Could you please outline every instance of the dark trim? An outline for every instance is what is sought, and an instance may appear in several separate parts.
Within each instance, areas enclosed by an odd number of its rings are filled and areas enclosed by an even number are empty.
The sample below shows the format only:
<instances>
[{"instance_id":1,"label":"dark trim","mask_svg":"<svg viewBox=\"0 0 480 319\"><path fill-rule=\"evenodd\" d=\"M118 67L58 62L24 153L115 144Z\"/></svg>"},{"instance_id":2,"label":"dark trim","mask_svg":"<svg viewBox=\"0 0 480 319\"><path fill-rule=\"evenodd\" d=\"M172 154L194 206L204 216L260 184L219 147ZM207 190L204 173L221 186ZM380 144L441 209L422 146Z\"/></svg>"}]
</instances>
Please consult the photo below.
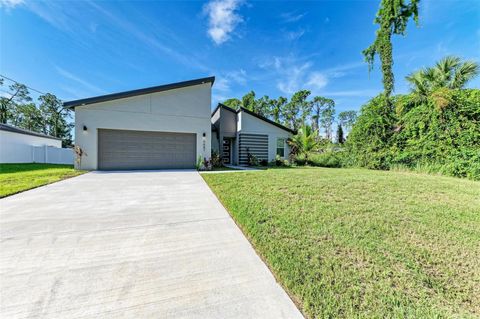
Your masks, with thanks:
<instances>
[{"instance_id":1,"label":"dark trim","mask_svg":"<svg viewBox=\"0 0 480 319\"><path fill-rule=\"evenodd\" d=\"M35 136L39 137L52 139L57 140L63 140L60 138L58 138L44 134L16 127L6 124L0 124L0 130L3 131L11 132L16 133L27 135Z\"/></svg>"},{"instance_id":2,"label":"dark trim","mask_svg":"<svg viewBox=\"0 0 480 319\"><path fill-rule=\"evenodd\" d=\"M266 122L284 130L285 130L293 134L294 134L298 133L296 131L289 128L271 120L265 117L255 113L243 107L241 107L237 110L236 110L221 103L218 103L217 107L215 108L211 114L212 117L218 110L220 108L230 111L237 114L241 111L243 111L246 113Z\"/></svg>"},{"instance_id":3,"label":"dark trim","mask_svg":"<svg viewBox=\"0 0 480 319\"><path fill-rule=\"evenodd\" d=\"M243 107L239 107L241 108L237 111L237 113L241 111L242 111L257 118L262 120L277 127L289 132L293 134L296 134L296 131L282 125L267 118L257 114Z\"/></svg>"},{"instance_id":4,"label":"dark trim","mask_svg":"<svg viewBox=\"0 0 480 319\"><path fill-rule=\"evenodd\" d=\"M237 114L237 110L236 110L221 103L218 103L217 107L212 111L211 116L212 116L217 112L219 108L221 108L225 110L227 110L236 114Z\"/></svg>"},{"instance_id":5,"label":"dark trim","mask_svg":"<svg viewBox=\"0 0 480 319\"><path fill-rule=\"evenodd\" d=\"M65 102L62 105L67 108L73 109L77 106L85 105L102 102L147 94L160 92L175 89L202 84L209 83L213 84L215 80L215 76L203 78L180 82L157 86L152 87L121 92L105 95L82 99Z\"/></svg>"}]
</instances>

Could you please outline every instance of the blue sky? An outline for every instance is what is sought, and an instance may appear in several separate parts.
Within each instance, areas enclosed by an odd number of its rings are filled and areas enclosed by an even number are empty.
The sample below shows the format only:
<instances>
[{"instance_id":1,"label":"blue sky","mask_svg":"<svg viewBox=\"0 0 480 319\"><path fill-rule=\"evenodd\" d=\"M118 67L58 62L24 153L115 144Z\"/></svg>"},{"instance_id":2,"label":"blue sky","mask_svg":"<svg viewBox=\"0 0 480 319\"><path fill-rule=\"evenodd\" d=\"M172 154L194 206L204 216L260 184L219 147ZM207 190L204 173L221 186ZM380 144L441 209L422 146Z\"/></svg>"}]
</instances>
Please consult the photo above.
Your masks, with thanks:
<instances>
[{"instance_id":1,"label":"blue sky","mask_svg":"<svg viewBox=\"0 0 480 319\"><path fill-rule=\"evenodd\" d=\"M215 75L216 81L213 91L213 102L232 97L239 97L253 89L258 96L267 95L271 97L288 96L298 89L310 89L314 95L321 95L335 99L338 111L356 109L381 90L381 76L377 65L370 75L360 52L373 42L376 27L372 22L380 1L248 1L226 0L204 1L119 1L115 2L69 1L46 2L22 0L0 0L0 73L41 91L53 93L64 100L69 100ZM410 23L406 37L397 36L394 40L394 53L396 84L396 93L405 93L409 89L403 77L414 70L431 64L449 53L480 61L480 0L421 0L420 27ZM469 86L480 87L480 79L476 78Z\"/></svg>"}]
</instances>

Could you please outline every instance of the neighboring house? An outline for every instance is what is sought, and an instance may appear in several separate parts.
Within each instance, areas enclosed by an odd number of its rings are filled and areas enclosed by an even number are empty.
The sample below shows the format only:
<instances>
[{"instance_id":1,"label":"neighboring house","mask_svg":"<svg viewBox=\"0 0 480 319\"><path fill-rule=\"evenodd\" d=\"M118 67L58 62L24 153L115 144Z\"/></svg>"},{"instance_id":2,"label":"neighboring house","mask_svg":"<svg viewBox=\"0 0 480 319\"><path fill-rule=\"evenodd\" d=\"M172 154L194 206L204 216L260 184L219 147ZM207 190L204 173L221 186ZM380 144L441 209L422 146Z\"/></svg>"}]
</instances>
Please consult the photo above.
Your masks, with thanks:
<instances>
[{"instance_id":1,"label":"neighboring house","mask_svg":"<svg viewBox=\"0 0 480 319\"><path fill-rule=\"evenodd\" d=\"M62 140L58 138L5 124L0 124L0 163L45 163L68 164L73 164L73 153L71 149L61 149Z\"/></svg>"},{"instance_id":2,"label":"neighboring house","mask_svg":"<svg viewBox=\"0 0 480 319\"><path fill-rule=\"evenodd\" d=\"M282 158L287 159L289 152L289 147L287 143L287 139L296 132L288 128L244 108L240 108L236 110L219 103L212 115L212 149L221 155L223 163L227 164L242 165L248 165L248 153L256 156L259 161L264 160L271 162L278 155Z\"/></svg>"},{"instance_id":3,"label":"neighboring house","mask_svg":"<svg viewBox=\"0 0 480 319\"><path fill-rule=\"evenodd\" d=\"M149 169L161 169L194 168L198 157L210 159L211 153L211 88L214 82L214 76L199 79L125 92L67 102L63 105L75 111L75 145L80 147L86 154L81 160L81 169L96 170Z\"/></svg>"}]
</instances>

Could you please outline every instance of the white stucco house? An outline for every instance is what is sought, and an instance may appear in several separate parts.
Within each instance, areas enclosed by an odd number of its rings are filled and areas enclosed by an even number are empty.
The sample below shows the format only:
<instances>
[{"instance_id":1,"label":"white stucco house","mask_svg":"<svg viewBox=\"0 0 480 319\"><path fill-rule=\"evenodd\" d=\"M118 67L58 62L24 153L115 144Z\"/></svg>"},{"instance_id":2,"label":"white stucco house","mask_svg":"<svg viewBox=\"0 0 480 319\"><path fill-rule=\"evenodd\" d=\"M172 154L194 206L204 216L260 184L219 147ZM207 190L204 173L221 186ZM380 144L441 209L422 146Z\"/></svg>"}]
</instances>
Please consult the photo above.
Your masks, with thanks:
<instances>
[{"instance_id":1,"label":"white stucco house","mask_svg":"<svg viewBox=\"0 0 480 319\"><path fill-rule=\"evenodd\" d=\"M0 163L43 163L66 164L73 164L73 153L71 149L62 149L62 140L58 138L6 124L0 124Z\"/></svg>"},{"instance_id":2,"label":"white stucco house","mask_svg":"<svg viewBox=\"0 0 480 319\"><path fill-rule=\"evenodd\" d=\"M171 169L194 168L198 158L210 158L212 150L221 151L224 163L245 164L246 150L256 155L260 159L272 160L282 147L284 157L288 155L286 140L293 132L289 129L244 109L236 111L221 105L211 114L211 92L215 77L198 79L72 101L67 102L63 105L75 111L75 145L81 148L84 153L81 162L81 169L94 170L159 169Z\"/></svg>"}]
</instances>

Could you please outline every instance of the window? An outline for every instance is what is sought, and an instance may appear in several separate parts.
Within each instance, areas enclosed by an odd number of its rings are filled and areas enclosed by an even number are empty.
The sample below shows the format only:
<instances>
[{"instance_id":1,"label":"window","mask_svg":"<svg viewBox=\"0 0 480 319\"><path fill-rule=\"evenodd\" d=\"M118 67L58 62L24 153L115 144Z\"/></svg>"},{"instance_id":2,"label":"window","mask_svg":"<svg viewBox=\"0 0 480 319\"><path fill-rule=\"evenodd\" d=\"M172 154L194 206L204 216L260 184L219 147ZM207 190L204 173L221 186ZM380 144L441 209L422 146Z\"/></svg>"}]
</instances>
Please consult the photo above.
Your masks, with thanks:
<instances>
[{"instance_id":1,"label":"window","mask_svg":"<svg viewBox=\"0 0 480 319\"><path fill-rule=\"evenodd\" d=\"M284 157L285 155L285 139L283 138L278 138L277 141L277 145L276 154L281 157Z\"/></svg>"}]
</instances>

